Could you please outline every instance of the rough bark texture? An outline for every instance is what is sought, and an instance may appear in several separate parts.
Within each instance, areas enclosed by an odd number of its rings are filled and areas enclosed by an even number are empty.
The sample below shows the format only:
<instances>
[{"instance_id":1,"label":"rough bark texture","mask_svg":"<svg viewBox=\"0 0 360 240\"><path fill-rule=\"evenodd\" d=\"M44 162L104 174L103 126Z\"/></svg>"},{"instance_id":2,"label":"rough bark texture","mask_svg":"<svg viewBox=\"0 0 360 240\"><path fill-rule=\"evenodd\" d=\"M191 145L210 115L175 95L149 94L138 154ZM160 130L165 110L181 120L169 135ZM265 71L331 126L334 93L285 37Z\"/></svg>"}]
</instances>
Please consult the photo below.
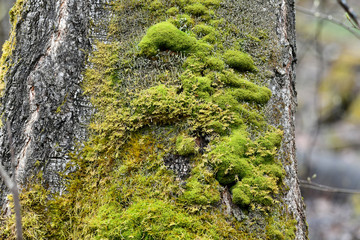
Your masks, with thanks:
<instances>
[{"instance_id":1,"label":"rough bark texture","mask_svg":"<svg viewBox=\"0 0 360 240\"><path fill-rule=\"evenodd\" d=\"M67 154L73 150L76 144L85 140L87 136L86 126L93 111L89 102L82 93L81 82L87 54L93 47L93 39L102 39L107 33L95 30L90 23L107 17L103 0L80 1L76 0L27 0L16 26L16 45L11 57L12 64L5 77L6 87L2 103L3 122L11 121L17 163L16 175L20 184L42 169L45 182L52 191L62 191L62 186L58 173L64 170L69 158ZM297 219L296 239L307 239L307 230L304 212L304 206L299 189L296 166L294 126L294 116L296 105L295 76L296 51L295 36L295 13L293 0L249 1L227 1L228 20L238 25L242 24L241 19L249 18L252 26L244 25L244 29L259 26L271 32L270 37L276 61L273 65L271 88L273 96L267 108L267 114L272 125L283 128L284 136L280 154L286 173L285 183L288 190L283 200L283 208ZM0 135L0 156L4 165L10 169L9 147L7 143L6 129L2 128ZM240 214L236 207L232 206L229 192L225 191L222 197L229 213ZM7 192L3 183L1 184L0 205L4 203ZM243 12L244 18L238 18L237 12Z\"/></svg>"},{"instance_id":2,"label":"rough bark texture","mask_svg":"<svg viewBox=\"0 0 360 240\"><path fill-rule=\"evenodd\" d=\"M280 154L287 174L285 182L289 189L285 197L285 201L289 211L293 213L298 223L297 228L297 239L307 239L307 224L305 220L305 206L301 196L297 174L297 165L295 141L295 114L297 103L295 84L296 74L295 75L296 57L295 15L295 3L291 0L283 0L278 3L278 9L276 13L278 20L276 30L281 48L281 57L282 61L279 62L279 66L275 69L275 76L272 83L271 89L273 93L273 103L272 116L281 116L277 123L284 127L284 139Z\"/></svg>"},{"instance_id":3,"label":"rough bark texture","mask_svg":"<svg viewBox=\"0 0 360 240\"><path fill-rule=\"evenodd\" d=\"M229 18L236 23L237 17L236 13L239 12L245 13L247 18L252 19L252 26L261 26L271 32L272 43L266 46L268 47L273 44L277 52L277 61L273 66L273 76L269 86L272 91L273 96L267 107L269 120L274 126L279 126L284 132L283 143L280 150L280 157L287 173L285 181L286 185L289 189L284 199L288 210L293 214L297 221L297 239L307 239L307 224L305 220L305 206L302 199L297 176L297 166L295 140L295 113L297 104L295 84L296 48L295 21L295 2L291 0L271 1L244 1L240 4L235 3L239 9L233 11L229 14ZM243 23L238 22L239 26Z\"/></svg>"},{"instance_id":4,"label":"rough bark texture","mask_svg":"<svg viewBox=\"0 0 360 240\"><path fill-rule=\"evenodd\" d=\"M102 9L96 1L77 1L73 0L49 1L27 0L25 4L19 20L16 26L16 46L11 56L12 65L5 76L6 87L2 105L3 121L10 121L14 139L14 145L17 158L17 178L20 183L40 170L44 171L44 180L53 191L61 191L61 184L58 173L63 171L68 160L67 153L72 150L75 144L84 140L86 136L86 125L91 114L90 104L82 94L80 85L82 71L85 65L86 53L91 49L89 33L89 17L96 17L98 9ZM6 129L3 128L0 140L0 154L3 164L9 168L9 147L7 143ZM3 184L1 190L1 202L3 202L6 191Z\"/></svg>"}]
</instances>

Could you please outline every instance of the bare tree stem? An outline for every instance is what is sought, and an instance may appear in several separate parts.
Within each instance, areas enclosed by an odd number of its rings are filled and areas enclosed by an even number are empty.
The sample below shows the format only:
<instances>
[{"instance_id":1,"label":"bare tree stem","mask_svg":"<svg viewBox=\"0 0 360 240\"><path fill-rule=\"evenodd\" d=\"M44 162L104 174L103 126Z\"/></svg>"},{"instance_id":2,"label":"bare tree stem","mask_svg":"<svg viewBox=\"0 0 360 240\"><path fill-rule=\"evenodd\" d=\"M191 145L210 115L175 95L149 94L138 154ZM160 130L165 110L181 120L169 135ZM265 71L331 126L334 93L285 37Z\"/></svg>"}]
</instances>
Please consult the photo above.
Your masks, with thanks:
<instances>
[{"instance_id":1,"label":"bare tree stem","mask_svg":"<svg viewBox=\"0 0 360 240\"><path fill-rule=\"evenodd\" d=\"M306 188L327 192L339 193L352 194L360 194L360 191L358 190L349 189L339 188L329 186L316 183L305 180L299 180L301 187Z\"/></svg>"},{"instance_id":2,"label":"bare tree stem","mask_svg":"<svg viewBox=\"0 0 360 240\"><path fill-rule=\"evenodd\" d=\"M356 38L360 39L360 32L355 30L333 17L334 16L324 14L319 12L315 10L310 10L306 8L300 6L296 6L296 10L305 14L313 16L317 18L323 19L338 25L344 28L354 35Z\"/></svg>"},{"instance_id":3,"label":"bare tree stem","mask_svg":"<svg viewBox=\"0 0 360 240\"><path fill-rule=\"evenodd\" d=\"M0 175L11 192L13 196L14 206L16 221L16 228L17 240L22 240L23 238L22 229L21 208L20 203L19 192L16 181L15 166L16 162L15 164L14 148L12 145L12 136L11 129L9 121L7 123L7 129L9 141L10 150L11 154L12 178L11 180L11 178L6 171L3 165L0 162Z\"/></svg>"}]
</instances>

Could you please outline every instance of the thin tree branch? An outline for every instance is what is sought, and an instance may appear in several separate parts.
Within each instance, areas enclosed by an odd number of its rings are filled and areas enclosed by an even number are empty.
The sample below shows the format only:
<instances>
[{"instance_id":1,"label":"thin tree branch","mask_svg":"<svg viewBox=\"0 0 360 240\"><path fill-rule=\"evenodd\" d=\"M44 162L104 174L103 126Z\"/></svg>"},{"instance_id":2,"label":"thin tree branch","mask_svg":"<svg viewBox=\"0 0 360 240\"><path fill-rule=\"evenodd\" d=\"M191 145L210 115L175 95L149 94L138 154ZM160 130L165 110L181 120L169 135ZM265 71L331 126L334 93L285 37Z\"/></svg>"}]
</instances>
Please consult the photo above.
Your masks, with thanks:
<instances>
[{"instance_id":1,"label":"thin tree branch","mask_svg":"<svg viewBox=\"0 0 360 240\"><path fill-rule=\"evenodd\" d=\"M19 193L16 180L16 172L15 170L16 166L13 142L12 137L12 133L10 123L9 119L7 122L7 130L9 141L9 145L10 149L11 159L13 182L14 185L12 191L14 202L16 220L17 239L21 240L23 239L22 234L22 226L21 209L20 202Z\"/></svg>"},{"instance_id":2,"label":"thin tree branch","mask_svg":"<svg viewBox=\"0 0 360 240\"><path fill-rule=\"evenodd\" d=\"M311 182L304 180L299 180L301 187L308 188L321 191L328 192L336 193L355 194L360 194L360 190L356 190L340 188L332 187L316 183Z\"/></svg>"},{"instance_id":3,"label":"thin tree branch","mask_svg":"<svg viewBox=\"0 0 360 240\"><path fill-rule=\"evenodd\" d=\"M331 22L344 28L354 35L354 36L360 40L360 32L353 29L335 18L331 15L327 15L314 10L310 10L306 8L300 6L296 6L296 10L305 14L309 15Z\"/></svg>"},{"instance_id":4,"label":"thin tree branch","mask_svg":"<svg viewBox=\"0 0 360 240\"><path fill-rule=\"evenodd\" d=\"M347 0L337 0L337 1L340 5L347 13L348 15L355 24L358 29L360 29L360 26L356 15L351 7L349 7L346 1Z\"/></svg>"},{"instance_id":5,"label":"thin tree branch","mask_svg":"<svg viewBox=\"0 0 360 240\"><path fill-rule=\"evenodd\" d=\"M3 180L4 180L5 184L11 192L13 195L14 204L15 208L16 222L16 226L17 238L18 240L22 240L23 239L22 234L22 230L21 211L19 195L19 192L16 183L12 181L11 177L8 174L2 164L0 164L0 175Z\"/></svg>"},{"instance_id":6,"label":"thin tree branch","mask_svg":"<svg viewBox=\"0 0 360 240\"><path fill-rule=\"evenodd\" d=\"M19 192L16 181L15 167L15 163L14 148L12 145L12 136L11 129L9 121L7 123L7 129L9 141L11 156L12 174L13 178L11 180L11 178L6 171L4 167L0 161L0 175L3 180L4 180L5 184L9 189L11 192L13 196L14 206L15 210L16 224L16 228L17 240L22 240L23 238L22 229L21 208L20 203Z\"/></svg>"}]
</instances>

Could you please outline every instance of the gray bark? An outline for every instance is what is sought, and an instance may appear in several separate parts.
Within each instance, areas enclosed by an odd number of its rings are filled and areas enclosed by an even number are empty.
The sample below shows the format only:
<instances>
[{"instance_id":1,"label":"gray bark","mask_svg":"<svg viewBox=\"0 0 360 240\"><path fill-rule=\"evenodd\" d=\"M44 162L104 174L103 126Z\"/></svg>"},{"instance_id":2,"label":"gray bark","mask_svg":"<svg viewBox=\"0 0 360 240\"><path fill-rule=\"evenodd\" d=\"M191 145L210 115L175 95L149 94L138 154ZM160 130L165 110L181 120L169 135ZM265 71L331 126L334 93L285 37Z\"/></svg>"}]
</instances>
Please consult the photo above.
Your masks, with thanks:
<instances>
[{"instance_id":1,"label":"gray bark","mask_svg":"<svg viewBox=\"0 0 360 240\"><path fill-rule=\"evenodd\" d=\"M277 13L278 20L276 30L281 47L282 62L279 62L279 66L275 69L275 76L271 84L271 89L273 93L272 102L272 114L275 117L280 109L281 117L277 123L283 126L284 134L284 138L280 154L284 166L287 173L285 183L289 189L284 200L289 211L293 213L297 222L297 239L307 239L307 224L305 220L305 206L301 195L297 173L297 165L295 139L295 113L297 104L295 84L296 74L295 75L296 57L295 15L295 3L291 0L282 0L279 6Z\"/></svg>"},{"instance_id":2,"label":"gray bark","mask_svg":"<svg viewBox=\"0 0 360 240\"><path fill-rule=\"evenodd\" d=\"M89 103L82 93L80 85L86 54L91 48L89 33L89 17L96 18L95 11L100 8L100 2L67 0L55 1L29 0L25 3L23 11L16 27L16 47L11 56L13 64L5 76L6 88L2 102L3 122L11 121L17 165L16 172L17 179L21 185L24 180L42 170L45 182L54 191L61 191L61 184L58 172L63 171L68 160L67 152L73 150L75 143L83 141L86 137L86 125L91 114L91 108ZM0 142L0 154L3 164L9 169L10 159L6 130L3 127ZM1 202L3 202L6 192L3 184L1 190Z\"/></svg>"},{"instance_id":3,"label":"gray bark","mask_svg":"<svg viewBox=\"0 0 360 240\"><path fill-rule=\"evenodd\" d=\"M13 64L5 76L6 88L2 102L3 124L10 120L17 162L16 177L20 184L41 170L46 184L53 191L62 191L62 184L58 173L64 170L69 158L67 154L73 150L75 145L83 141L87 138L86 126L93 111L89 102L82 93L81 81L87 54L92 48L93 38L102 39L106 32L96 32L89 22L108 17L104 8L104 0L27 0L16 28L16 47L11 56ZM295 151L294 116L296 105L295 76L296 51L295 36L295 13L293 0L247 1L226 1L238 9L232 9L227 16L236 23L236 14L240 12L248 16L254 26L262 26L272 32L271 36L276 46L279 61L274 64L272 81L270 85L273 95L267 111L271 124L282 127L285 133L280 155L287 173L285 181L288 189L284 199L285 209L295 216L297 223L296 239L307 239L307 230L304 212L304 206L299 189ZM0 156L3 164L10 170L10 151L5 127L0 131ZM0 205L4 204L7 191L4 184L1 184Z\"/></svg>"}]
</instances>

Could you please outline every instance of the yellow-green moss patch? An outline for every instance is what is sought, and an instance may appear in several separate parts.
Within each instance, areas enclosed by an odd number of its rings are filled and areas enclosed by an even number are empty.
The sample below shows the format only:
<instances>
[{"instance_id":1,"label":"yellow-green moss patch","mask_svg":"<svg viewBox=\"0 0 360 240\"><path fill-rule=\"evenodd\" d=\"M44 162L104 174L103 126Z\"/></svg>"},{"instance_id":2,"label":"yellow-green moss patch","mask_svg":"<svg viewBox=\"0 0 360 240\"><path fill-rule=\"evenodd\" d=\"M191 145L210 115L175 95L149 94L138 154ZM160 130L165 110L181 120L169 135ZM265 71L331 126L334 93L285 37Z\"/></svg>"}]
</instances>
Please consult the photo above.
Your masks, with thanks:
<instances>
[{"instance_id":1,"label":"yellow-green moss patch","mask_svg":"<svg viewBox=\"0 0 360 240\"><path fill-rule=\"evenodd\" d=\"M258 54L249 54L242 44L249 40L256 47L262 37L241 32L239 27L226 21L221 0L119 1L113 2L107 42L97 42L84 74L83 89L97 110L89 127L90 138L73 156L69 170L77 169L64 177L68 180L67 191L60 196L53 195L51 200L32 206L28 200L23 200L23 205L31 213L38 213L39 217L29 222L26 234L35 234L31 227L45 226L38 229L38 235L48 239L243 239L272 239L284 236L291 238L294 232L292 217L277 205L283 191L284 170L276 155L282 139L282 132L267 123L264 108L272 96L263 72L264 66L259 64L257 69L254 62L259 63ZM226 215L224 201L231 201L241 216ZM31 199L30 188L24 190L25 199ZM5 234L0 233L0 238L8 238L11 234L8 230ZM11 229L13 222L5 221L6 229ZM41 197L50 193L38 191Z\"/></svg>"},{"instance_id":2,"label":"yellow-green moss patch","mask_svg":"<svg viewBox=\"0 0 360 240\"><path fill-rule=\"evenodd\" d=\"M196 153L196 149L197 147L195 142L195 138L182 135L181 135L177 137L176 142L176 150L177 154L186 156L187 155L188 155Z\"/></svg>"},{"instance_id":3,"label":"yellow-green moss patch","mask_svg":"<svg viewBox=\"0 0 360 240\"><path fill-rule=\"evenodd\" d=\"M139 44L141 50L140 54L143 54L147 56L152 56L157 54L159 50L183 51L187 52L191 50L191 49L196 43L196 39L177 29L174 25L169 22L161 22L149 28L146 34Z\"/></svg>"},{"instance_id":4,"label":"yellow-green moss patch","mask_svg":"<svg viewBox=\"0 0 360 240\"><path fill-rule=\"evenodd\" d=\"M224 57L225 63L226 63L231 67L237 70L242 71L256 71L257 69L254 64L253 59L247 54L240 51L230 50L229 50L225 52Z\"/></svg>"}]
</instances>

